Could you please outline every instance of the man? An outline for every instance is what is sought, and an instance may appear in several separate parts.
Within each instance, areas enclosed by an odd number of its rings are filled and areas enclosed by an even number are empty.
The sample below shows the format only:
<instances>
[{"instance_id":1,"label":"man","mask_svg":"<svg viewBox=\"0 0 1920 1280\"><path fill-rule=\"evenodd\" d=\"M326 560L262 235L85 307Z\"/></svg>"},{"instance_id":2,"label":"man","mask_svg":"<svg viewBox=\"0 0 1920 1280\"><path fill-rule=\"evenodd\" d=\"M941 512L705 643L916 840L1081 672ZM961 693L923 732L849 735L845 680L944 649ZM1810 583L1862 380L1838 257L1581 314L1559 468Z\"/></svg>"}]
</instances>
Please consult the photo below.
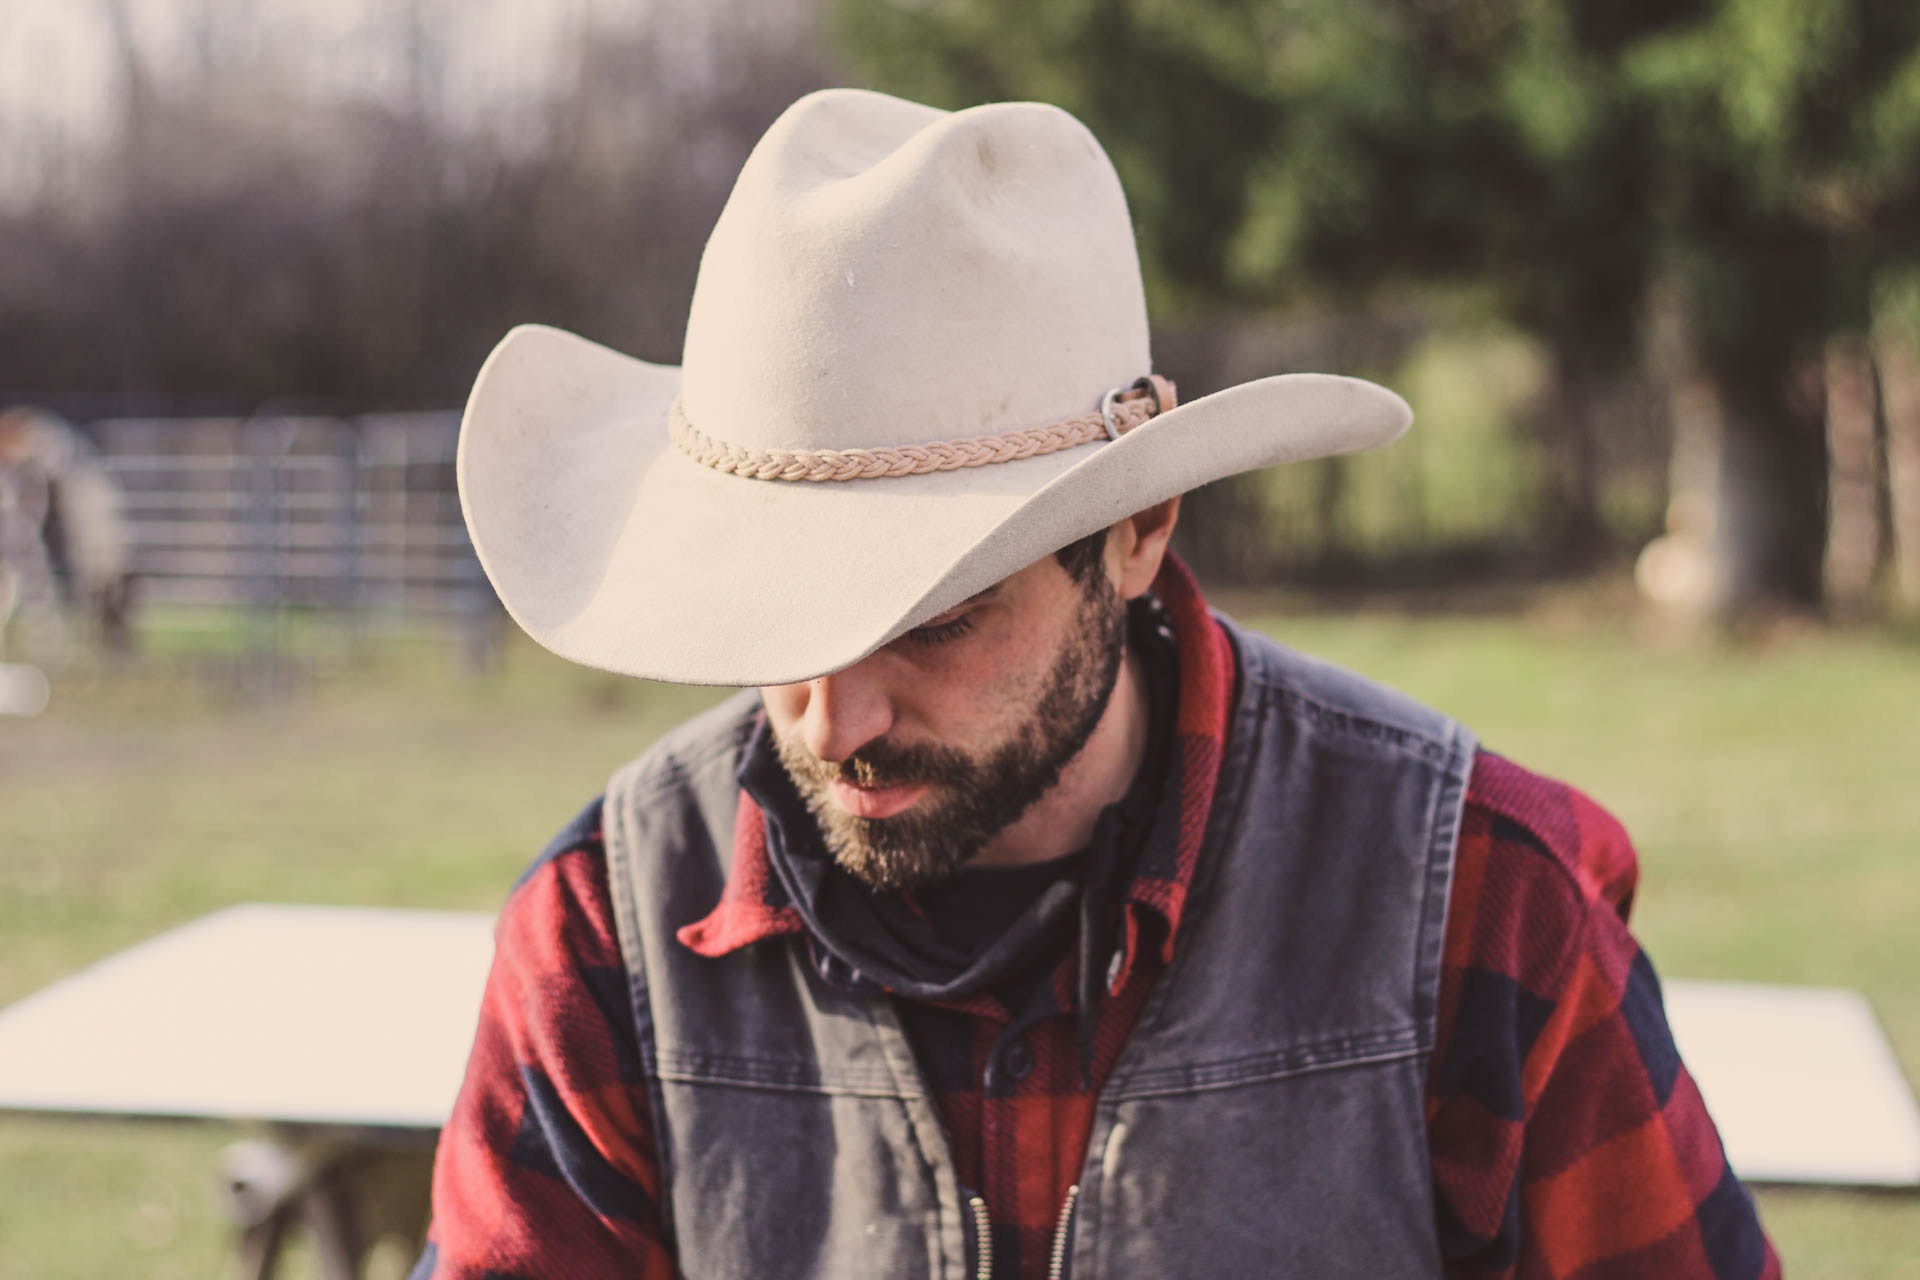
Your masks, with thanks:
<instances>
[{"instance_id":1,"label":"man","mask_svg":"<svg viewBox=\"0 0 1920 1280\"><path fill-rule=\"evenodd\" d=\"M1580 794L1488 754L1448 718L1217 619L1168 547L1183 491L1234 471L1384 444L1409 421L1399 398L1367 383L1313 374L1267 378L1182 405L1150 368L1138 270L1122 192L1099 146L1071 116L1029 103L945 113L869 93L834 91L801 100L750 156L703 257L681 370L649 366L549 329L510 334L479 377L463 431L460 480L476 548L509 610L536 639L574 660L655 679L756 686L673 733L615 780L536 863L506 904L470 1072L438 1154L434 1231L417 1276L1764 1276L1779 1270L1667 1033L1653 976L1623 925L1636 867L1620 827Z\"/></svg>"}]
</instances>

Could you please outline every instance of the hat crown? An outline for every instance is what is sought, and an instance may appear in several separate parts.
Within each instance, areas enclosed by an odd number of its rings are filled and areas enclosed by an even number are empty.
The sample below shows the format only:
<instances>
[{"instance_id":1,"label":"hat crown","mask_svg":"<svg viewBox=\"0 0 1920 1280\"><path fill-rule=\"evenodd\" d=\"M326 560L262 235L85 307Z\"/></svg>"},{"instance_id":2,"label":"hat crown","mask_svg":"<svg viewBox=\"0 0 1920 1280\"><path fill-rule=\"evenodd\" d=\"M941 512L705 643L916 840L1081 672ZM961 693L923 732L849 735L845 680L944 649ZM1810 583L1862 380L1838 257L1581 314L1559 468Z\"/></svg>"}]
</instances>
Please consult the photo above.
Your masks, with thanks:
<instances>
[{"instance_id":1,"label":"hat crown","mask_svg":"<svg viewBox=\"0 0 1920 1280\"><path fill-rule=\"evenodd\" d=\"M686 337L681 402L688 420L707 436L749 449L851 449L924 444L1036 426L1095 407L1104 390L1130 382L1150 368L1147 318L1135 247L1122 189L1107 157L1085 127L1059 108L1033 103L996 104L950 113L862 90L829 90L804 97L777 120L749 157L702 257Z\"/></svg>"}]
</instances>

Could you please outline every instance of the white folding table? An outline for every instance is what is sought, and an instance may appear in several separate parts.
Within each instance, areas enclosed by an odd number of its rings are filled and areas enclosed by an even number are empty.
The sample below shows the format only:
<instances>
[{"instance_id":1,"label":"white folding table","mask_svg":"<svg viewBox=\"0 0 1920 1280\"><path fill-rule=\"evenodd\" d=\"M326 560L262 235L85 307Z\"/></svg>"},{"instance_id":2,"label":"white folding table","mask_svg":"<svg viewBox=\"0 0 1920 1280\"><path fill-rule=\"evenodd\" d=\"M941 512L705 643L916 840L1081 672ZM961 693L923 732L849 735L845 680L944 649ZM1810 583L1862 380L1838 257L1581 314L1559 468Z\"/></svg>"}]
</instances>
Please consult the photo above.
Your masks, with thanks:
<instances>
[{"instance_id":1,"label":"white folding table","mask_svg":"<svg viewBox=\"0 0 1920 1280\"><path fill-rule=\"evenodd\" d=\"M235 1222L241 1273L251 1280L272 1276L284 1237L297 1222L310 1227L327 1280L355 1280L378 1232L390 1232L416 1250L425 1226L424 1180L434 1141L461 1081L492 948L490 915L312 906L244 905L217 912L108 958L0 1012L0 1109L49 1114L236 1122L264 1128L266 1136L236 1143L222 1156L227 1209Z\"/></svg>"},{"instance_id":2,"label":"white folding table","mask_svg":"<svg viewBox=\"0 0 1920 1280\"><path fill-rule=\"evenodd\" d=\"M1909 1189L1920 1187L1920 1109L1889 1043L1865 998L1853 990L1698 981L1665 983L1667 1014L1681 1057L1701 1090L1735 1171L1749 1182Z\"/></svg>"},{"instance_id":3,"label":"white folding table","mask_svg":"<svg viewBox=\"0 0 1920 1280\"><path fill-rule=\"evenodd\" d=\"M423 1179L433 1137L447 1116L469 1050L491 949L491 917L472 913L245 904L185 925L64 979L0 1013L0 1110L113 1117L165 1117L265 1124L274 1137L229 1148L225 1166L244 1273L259 1280L271 1275L282 1236L296 1220L313 1227L328 1280L353 1280L370 1241L351 1211L370 1188L390 1194L396 1152L412 1157L400 1178ZM1857 993L1836 990L1675 981L1666 985L1667 1010L1679 1048L1715 1117L1736 1171L1752 1182L1920 1188L1920 1109L1870 1009Z\"/></svg>"}]
</instances>

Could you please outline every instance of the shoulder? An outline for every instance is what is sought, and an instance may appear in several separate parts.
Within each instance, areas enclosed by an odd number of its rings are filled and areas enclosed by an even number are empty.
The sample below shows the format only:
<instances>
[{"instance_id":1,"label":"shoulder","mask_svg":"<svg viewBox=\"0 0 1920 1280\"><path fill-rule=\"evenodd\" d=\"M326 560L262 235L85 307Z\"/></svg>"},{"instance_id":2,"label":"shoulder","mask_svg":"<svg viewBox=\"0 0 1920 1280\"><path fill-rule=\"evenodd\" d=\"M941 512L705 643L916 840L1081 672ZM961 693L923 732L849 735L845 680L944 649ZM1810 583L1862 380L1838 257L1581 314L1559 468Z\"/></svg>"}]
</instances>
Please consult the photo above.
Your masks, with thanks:
<instances>
[{"instance_id":1,"label":"shoulder","mask_svg":"<svg viewBox=\"0 0 1920 1280\"><path fill-rule=\"evenodd\" d=\"M1265 697L1320 728L1335 730L1350 738L1371 738L1413 747L1436 759L1452 752L1467 737L1461 726L1446 715L1397 690L1325 660L1298 651L1218 614L1214 615L1233 646L1245 696Z\"/></svg>"},{"instance_id":2,"label":"shoulder","mask_svg":"<svg viewBox=\"0 0 1920 1280\"><path fill-rule=\"evenodd\" d=\"M1437 1211L1444 1254L1462 1273L1531 1274L1552 1258L1554 1274L1775 1275L1779 1272L1696 1092L1686 1080L1662 1011L1657 979L1624 922L1638 866L1622 824L1579 790L1484 751L1475 760L1459 845L1428 1093L1428 1118Z\"/></svg>"},{"instance_id":3,"label":"shoulder","mask_svg":"<svg viewBox=\"0 0 1920 1280\"><path fill-rule=\"evenodd\" d=\"M515 894L539 877L566 873L573 867L592 864L595 860L604 858L602 820L604 796L596 796L556 833L521 874L514 887Z\"/></svg>"},{"instance_id":4,"label":"shoulder","mask_svg":"<svg viewBox=\"0 0 1920 1280\"><path fill-rule=\"evenodd\" d=\"M1516 1124L1527 1112L1540 1083L1525 1068L1550 1021L1578 985L1596 948L1604 949L1624 930L1594 868L1631 862L1632 854L1617 821L1577 790L1482 749L1475 756L1462 815L1446 919L1431 1090L1434 1101L1471 1098L1488 1114Z\"/></svg>"},{"instance_id":5,"label":"shoulder","mask_svg":"<svg viewBox=\"0 0 1920 1280\"><path fill-rule=\"evenodd\" d=\"M496 953L555 959L565 953L583 948L597 956L617 947L602 821L603 797L594 797L548 842L517 880L496 922Z\"/></svg>"},{"instance_id":6,"label":"shoulder","mask_svg":"<svg viewBox=\"0 0 1920 1280\"><path fill-rule=\"evenodd\" d=\"M557 927L574 928L589 936L615 936L607 828L611 803L626 803L630 809L658 808L673 792L691 793L691 781L715 773L731 785L733 764L752 729L759 707L758 693L748 690L729 698L663 734L648 750L617 771L606 793L595 797L558 831L520 876L502 913L502 931L528 925L547 931Z\"/></svg>"},{"instance_id":7,"label":"shoulder","mask_svg":"<svg viewBox=\"0 0 1920 1280\"><path fill-rule=\"evenodd\" d=\"M1476 753L1464 809L1457 875L1479 868L1507 880L1532 878L1554 883L1576 908L1604 907L1626 917L1638 877L1637 857L1624 827L1609 811L1574 786L1523 767L1489 750Z\"/></svg>"},{"instance_id":8,"label":"shoulder","mask_svg":"<svg viewBox=\"0 0 1920 1280\"><path fill-rule=\"evenodd\" d=\"M1441 1002L1473 1040L1483 1015L1504 1023L1530 1008L1541 1018L1574 979L1582 957L1624 929L1623 921L1637 875L1637 861L1623 828L1608 812L1572 786L1526 769L1484 749L1475 756L1461 821L1445 930Z\"/></svg>"},{"instance_id":9,"label":"shoulder","mask_svg":"<svg viewBox=\"0 0 1920 1280\"><path fill-rule=\"evenodd\" d=\"M646 753L616 771L609 784L602 815L601 864L612 901L630 947L646 948L648 939L662 939L711 910L724 891L741 842L743 794L738 776L740 762L763 714L758 692L747 689L666 733Z\"/></svg>"},{"instance_id":10,"label":"shoulder","mask_svg":"<svg viewBox=\"0 0 1920 1280\"><path fill-rule=\"evenodd\" d=\"M647 751L615 772L610 793L646 800L682 788L723 770L728 781L762 711L757 690L747 689L735 694L663 734Z\"/></svg>"}]
</instances>

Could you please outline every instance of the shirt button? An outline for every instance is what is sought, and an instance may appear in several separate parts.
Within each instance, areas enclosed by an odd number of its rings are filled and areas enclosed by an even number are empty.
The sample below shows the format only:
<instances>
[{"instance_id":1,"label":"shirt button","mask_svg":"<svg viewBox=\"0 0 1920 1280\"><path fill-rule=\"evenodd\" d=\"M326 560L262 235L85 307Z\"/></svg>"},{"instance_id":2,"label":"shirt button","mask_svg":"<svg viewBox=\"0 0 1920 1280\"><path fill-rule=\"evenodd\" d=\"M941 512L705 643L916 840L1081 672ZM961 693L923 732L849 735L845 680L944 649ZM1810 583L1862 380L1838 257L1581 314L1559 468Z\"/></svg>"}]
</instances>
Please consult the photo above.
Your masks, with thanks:
<instances>
[{"instance_id":1,"label":"shirt button","mask_svg":"<svg viewBox=\"0 0 1920 1280\"><path fill-rule=\"evenodd\" d=\"M1008 1076L1015 1081L1023 1080L1031 1073L1035 1065L1033 1050L1024 1038L1009 1045L1003 1053L1003 1067Z\"/></svg>"}]
</instances>

